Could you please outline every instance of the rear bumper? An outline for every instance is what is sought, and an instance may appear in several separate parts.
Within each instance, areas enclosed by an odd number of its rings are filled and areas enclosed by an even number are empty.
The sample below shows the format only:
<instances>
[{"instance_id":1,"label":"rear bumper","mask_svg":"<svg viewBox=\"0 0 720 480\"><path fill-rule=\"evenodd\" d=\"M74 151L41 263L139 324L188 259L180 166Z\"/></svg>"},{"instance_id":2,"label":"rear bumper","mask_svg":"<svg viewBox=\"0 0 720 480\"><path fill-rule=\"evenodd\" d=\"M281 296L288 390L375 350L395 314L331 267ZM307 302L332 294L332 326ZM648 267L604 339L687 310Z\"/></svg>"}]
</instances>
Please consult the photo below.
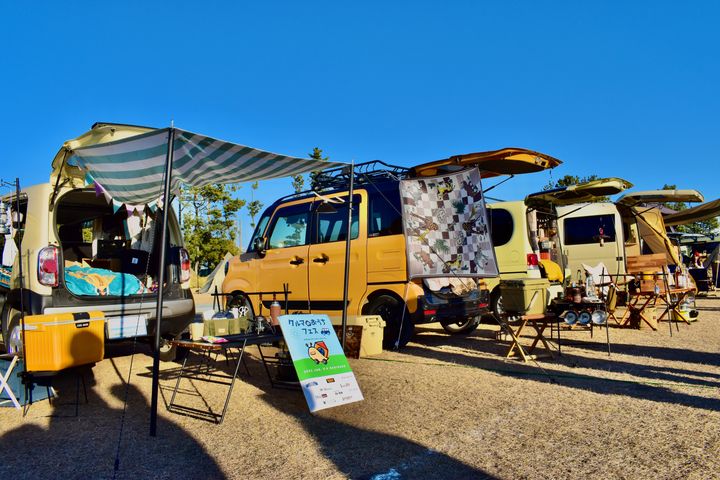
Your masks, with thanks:
<instances>
[{"instance_id":1,"label":"rear bumper","mask_svg":"<svg viewBox=\"0 0 720 480\"><path fill-rule=\"evenodd\" d=\"M430 294L418 297L418 309L415 315L415 323L431 323L435 322L446 323L454 323L465 318L481 316L489 313L489 292L486 290L480 290L465 297L458 297L446 299Z\"/></svg>"}]
</instances>

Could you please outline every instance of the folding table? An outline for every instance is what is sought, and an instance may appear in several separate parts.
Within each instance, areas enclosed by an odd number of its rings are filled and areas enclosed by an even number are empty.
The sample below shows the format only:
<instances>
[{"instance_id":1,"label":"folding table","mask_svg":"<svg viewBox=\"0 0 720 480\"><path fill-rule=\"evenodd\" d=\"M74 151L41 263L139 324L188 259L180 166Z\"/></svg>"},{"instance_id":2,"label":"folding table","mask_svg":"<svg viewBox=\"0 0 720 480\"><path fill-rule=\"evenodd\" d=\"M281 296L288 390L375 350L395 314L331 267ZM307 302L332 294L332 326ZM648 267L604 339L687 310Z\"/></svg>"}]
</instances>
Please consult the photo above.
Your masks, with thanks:
<instances>
[{"instance_id":1,"label":"folding table","mask_svg":"<svg viewBox=\"0 0 720 480\"><path fill-rule=\"evenodd\" d=\"M265 369L272 384L273 380L268 367L269 358L262 352L262 346L283 340L283 336L279 333L269 333L267 334L241 334L222 337L228 342L218 343L211 343L202 341L177 340L170 342L178 347L188 349L190 353L199 354L208 361L203 372L203 364L198 368L187 368L188 355L184 358L168 407L169 411L181 411L214 417L215 423L219 424L223 422L238 373L240 365L243 361L243 355L247 346L257 345ZM199 380L227 385L228 389L221 414L219 416L211 411L204 411L189 407L175 404L175 399L180 383L183 378ZM223 353L226 359L233 358L236 364L231 377L229 377L229 383L220 382L210 379L211 376L220 377L227 379L227 376L214 374L211 370L217 370L217 361L209 358L208 353ZM232 358L231 351L237 351L237 356ZM202 378L204 374L206 378Z\"/></svg>"},{"instance_id":2,"label":"folding table","mask_svg":"<svg viewBox=\"0 0 720 480\"><path fill-rule=\"evenodd\" d=\"M668 321L672 321L673 317L672 313L675 313L676 326L678 317L679 318L689 325L690 321L682 313L678 307L684 303L686 299L695 289L687 287L689 288L671 288L667 293L669 294L665 297L660 297L661 301L665 303L666 307L662 314L658 317L658 321L662 320L667 315L669 315Z\"/></svg>"},{"instance_id":3,"label":"folding table","mask_svg":"<svg viewBox=\"0 0 720 480\"><path fill-rule=\"evenodd\" d=\"M542 343L547 352L546 357L555 358L552 353L552 349L543 333L548 326L559 321L557 315L541 313L537 314L524 315L513 317L504 316L500 321L501 327L512 337L512 342L506 355L506 359L514 355L516 349L523 361L526 362L530 359L542 358L540 356L531 354L539 343ZM530 346L526 351L520 342L520 337L523 330L529 324L535 331L535 335ZM558 347L560 343L559 328L558 329ZM512 323L516 324L514 329Z\"/></svg>"}]
</instances>

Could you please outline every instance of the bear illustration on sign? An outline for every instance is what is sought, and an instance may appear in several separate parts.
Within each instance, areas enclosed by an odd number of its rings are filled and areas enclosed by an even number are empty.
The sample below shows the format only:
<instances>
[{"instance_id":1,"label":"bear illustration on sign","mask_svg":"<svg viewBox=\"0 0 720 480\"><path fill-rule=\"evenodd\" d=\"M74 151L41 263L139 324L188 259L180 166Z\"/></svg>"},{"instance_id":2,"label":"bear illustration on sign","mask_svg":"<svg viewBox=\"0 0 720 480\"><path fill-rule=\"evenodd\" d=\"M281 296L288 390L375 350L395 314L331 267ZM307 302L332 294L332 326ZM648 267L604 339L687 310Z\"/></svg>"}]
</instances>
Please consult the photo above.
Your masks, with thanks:
<instances>
[{"instance_id":1,"label":"bear illustration on sign","mask_svg":"<svg viewBox=\"0 0 720 480\"><path fill-rule=\"evenodd\" d=\"M313 344L305 344L308 348L308 356L317 364L321 363L326 364L328 363L329 353L329 349L324 341L317 341Z\"/></svg>"}]
</instances>

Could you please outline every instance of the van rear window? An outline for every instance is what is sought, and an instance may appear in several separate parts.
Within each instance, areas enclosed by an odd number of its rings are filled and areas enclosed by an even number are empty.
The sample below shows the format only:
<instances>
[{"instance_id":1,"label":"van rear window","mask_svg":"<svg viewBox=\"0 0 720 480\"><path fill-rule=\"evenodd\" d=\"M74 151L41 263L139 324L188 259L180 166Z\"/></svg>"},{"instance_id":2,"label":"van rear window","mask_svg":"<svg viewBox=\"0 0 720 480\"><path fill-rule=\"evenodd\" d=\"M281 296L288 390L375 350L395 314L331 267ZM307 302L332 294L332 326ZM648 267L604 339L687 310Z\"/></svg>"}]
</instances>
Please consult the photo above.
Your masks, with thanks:
<instances>
[{"instance_id":1,"label":"van rear window","mask_svg":"<svg viewBox=\"0 0 720 480\"><path fill-rule=\"evenodd\" d=\"M615 216L611 214L605 215L596 215L567 218L564 219L564 245L577 245L599 243L601 237L607 242L613 242L616 240L615 221Z\"/></svg>"},{"instance_id":2,"label":"van rear window","mask_svg":"<svg viewBox=\"0 0 720 480\"><path fill-rule=\"evenodd\" d=\"M500 208L488 208L489 216L491 238L494 247L498 247L507 244L512 237L514 229L514 222L511 214L508 210Z\"/></svg>"}]
</instances>

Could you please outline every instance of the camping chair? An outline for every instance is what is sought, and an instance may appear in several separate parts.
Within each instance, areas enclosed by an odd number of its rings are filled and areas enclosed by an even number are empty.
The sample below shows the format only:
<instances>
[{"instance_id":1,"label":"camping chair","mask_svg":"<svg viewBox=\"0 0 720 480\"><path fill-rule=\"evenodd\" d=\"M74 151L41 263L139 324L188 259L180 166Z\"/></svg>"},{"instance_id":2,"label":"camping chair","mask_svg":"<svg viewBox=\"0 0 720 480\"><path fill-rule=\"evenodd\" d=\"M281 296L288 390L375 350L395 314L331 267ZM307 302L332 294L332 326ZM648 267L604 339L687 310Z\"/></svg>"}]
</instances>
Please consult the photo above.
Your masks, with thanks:
<instances>
[{"instance_id":1,"label":"camping chair","mask_svg":"<svg viewBox=\"0 0 720 480\"><path fill-rule=\"evenodd\" d=\"M634 288L628 288L628 302L627 307L629 316L622 324L624 325L629 322L635 323L639 328L644 321L652 330L657 330L656 321L647 317L650 308L655 308L658 298L663 297L666 304L670 304L670 287L669 280L670 276L665 254L647 254L627 257L627 274L636 275L639 279L634 282Z\"/></svg>"},{"instance_id":2,"label":"camping chair","mask_svg":"<svg viewBox=\"0 0 720 480\"><path fill-rule=\"evenodd\" d=\"M0 396L5 391L10 401L16 409L20 409L21 406L16 396L8 382L18 361L19 356L15 355L3 354L0 358L4 361L3 364L8 361L7 368L5 372L0 371Z\"/></svg>"}]
</instances>

